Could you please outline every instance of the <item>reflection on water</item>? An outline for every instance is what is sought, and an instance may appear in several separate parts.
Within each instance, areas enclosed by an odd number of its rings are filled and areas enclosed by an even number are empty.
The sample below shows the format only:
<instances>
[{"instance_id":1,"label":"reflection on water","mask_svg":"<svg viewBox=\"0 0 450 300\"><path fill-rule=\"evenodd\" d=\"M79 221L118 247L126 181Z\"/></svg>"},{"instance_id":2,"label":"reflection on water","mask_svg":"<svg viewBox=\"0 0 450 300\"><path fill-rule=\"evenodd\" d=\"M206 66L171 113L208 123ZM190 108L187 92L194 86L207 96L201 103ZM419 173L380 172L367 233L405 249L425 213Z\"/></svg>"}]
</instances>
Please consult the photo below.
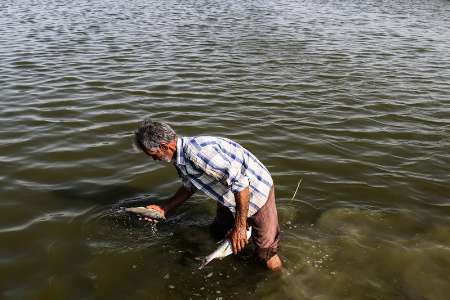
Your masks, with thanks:
<instances>
[{"instance_id":1,"label":"reflection on water","mask_svg":"<svg viewBox=\"0 0 450 300\"><path fill-rule=\"evenodd\" d=\"M272 1L116 1L9 1L0 3L0 121L0 245L0 299L145 299L233 299L358 299L447 299L450 263L449 182L450 2L441 0L353 1L292 0ZM174 169L166 164L159 164L131 150L131 135L138 121L145 115L171 123L180 135L217 135L232 138L251 150L269 169L274 177L282 232L282 257L287 267L281 275L269 274L250 259L248 253L218 261L198 272L196 257L210 253L216 242L209 234L208 225L214 216L215 205L203 195L196 195L156 229L136 217L121 213L118 208L151 200L156 202L174 192L179 183ZM300 177L304 179L295 199L291 200Z\"/></svg>"}]
</instances>

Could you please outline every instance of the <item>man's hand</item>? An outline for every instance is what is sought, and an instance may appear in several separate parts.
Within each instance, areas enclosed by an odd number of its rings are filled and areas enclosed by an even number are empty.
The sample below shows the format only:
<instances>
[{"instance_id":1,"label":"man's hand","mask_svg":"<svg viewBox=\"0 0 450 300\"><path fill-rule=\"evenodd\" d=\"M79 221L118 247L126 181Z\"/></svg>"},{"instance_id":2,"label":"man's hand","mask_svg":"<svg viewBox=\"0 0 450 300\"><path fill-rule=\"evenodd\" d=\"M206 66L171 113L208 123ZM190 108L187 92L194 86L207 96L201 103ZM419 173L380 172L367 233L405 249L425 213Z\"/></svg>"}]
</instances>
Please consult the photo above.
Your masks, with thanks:
<instances>
[{"instance_id":1,"label":"man's hand","mask_svg":"<svg viewBox=\"0 0 450 300\"><path fill-rule=\"evenodd\" d=\"M146 208L151 209L152 209L159 212L165 217L166 212L162 207L158 205L153 204L151 205L146 206ZM158 220L153 219L149 217L144 217L144 220L148 221L153 224L157 224L158 222Z\"/></svg>"},{"instance_id":2,"label":"man's hand","mask_svg":"<svg viewBox=\"0 0 450 300\"><path fill-rule=\"evenodd\" d=\"M232 230L229 236L229 237L231 241L233 253L236 254L245 248L245 247L248 243L247 237L246 234L246 226L235 226Z\"/></svg>"}]
</instances>

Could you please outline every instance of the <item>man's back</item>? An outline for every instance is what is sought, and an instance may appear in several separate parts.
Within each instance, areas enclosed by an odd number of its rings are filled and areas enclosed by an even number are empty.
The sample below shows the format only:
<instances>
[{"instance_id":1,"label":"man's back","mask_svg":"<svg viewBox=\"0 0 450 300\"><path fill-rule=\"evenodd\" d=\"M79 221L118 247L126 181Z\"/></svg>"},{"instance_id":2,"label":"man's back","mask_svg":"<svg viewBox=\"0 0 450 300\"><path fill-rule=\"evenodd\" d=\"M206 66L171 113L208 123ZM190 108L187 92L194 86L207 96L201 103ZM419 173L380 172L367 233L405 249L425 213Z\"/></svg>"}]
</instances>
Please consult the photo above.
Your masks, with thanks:
<instances>
[{"instance_id":1,"label":"man's back","mask_svg":"<svg viewBox=\"0 0 450 300\"><path fill-rule=\"evenodd\" d=\"M177 142L177 158L174 163L178 170L184 182L188 181L194 186L227 207L234 213L235 207L234 192L238 192L247 187L250 189L250 198L249 217L257 212L265 203L272 187L273 182L269 172L265 166L249 151L234 141L225 138L205 136L201 137L187 137L179 138Z\"/></svg>"}]
</instances>

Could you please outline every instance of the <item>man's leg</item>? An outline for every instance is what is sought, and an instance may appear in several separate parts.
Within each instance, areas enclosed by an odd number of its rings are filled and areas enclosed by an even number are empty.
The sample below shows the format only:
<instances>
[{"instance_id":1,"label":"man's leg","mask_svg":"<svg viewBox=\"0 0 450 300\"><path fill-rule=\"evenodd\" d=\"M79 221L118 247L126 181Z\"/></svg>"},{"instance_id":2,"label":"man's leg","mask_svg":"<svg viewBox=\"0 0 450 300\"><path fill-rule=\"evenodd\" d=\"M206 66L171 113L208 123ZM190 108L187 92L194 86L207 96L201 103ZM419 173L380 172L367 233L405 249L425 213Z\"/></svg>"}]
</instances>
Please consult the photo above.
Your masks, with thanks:
<instances>
[{"instance_id":1,"label":"man's leg","mask_svg":"<svg viewBox=\"0 0 450 300\"><path fill-rule=\"evenodd\" d=\"M261 261L263 261L270 270L281 270L282 266L282 262L277 253L279 245L279 237L280 231L275 201L274 187L273 186L265 204L258 212L249 219L249 224L253 227L252 232L252 238L256 247L255 256Z\"/></svg>"},{"instance_id":2,"label":"man's leg","mask_svg":"<svg viewBox=\"0 0 450 300\"><path fill-rule=\"evenodd\" d=\"M266 263L266 265L270 270L275 271L280 271L282 268L282 262L278 255L279 254L276 254L270 258Z\"/></svg>"}]
</instances>

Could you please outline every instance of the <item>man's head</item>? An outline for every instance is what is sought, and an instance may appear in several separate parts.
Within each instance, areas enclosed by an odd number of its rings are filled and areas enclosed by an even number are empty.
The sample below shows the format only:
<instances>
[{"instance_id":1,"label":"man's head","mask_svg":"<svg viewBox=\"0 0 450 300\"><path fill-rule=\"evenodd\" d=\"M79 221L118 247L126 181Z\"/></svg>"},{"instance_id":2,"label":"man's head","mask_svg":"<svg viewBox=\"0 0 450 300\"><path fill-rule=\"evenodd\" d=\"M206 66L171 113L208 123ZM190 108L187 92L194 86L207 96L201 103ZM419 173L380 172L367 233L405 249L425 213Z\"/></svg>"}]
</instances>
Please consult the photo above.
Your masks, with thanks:
<instances>
[{"instance_id":1,"label":"man's head","mask_svg":"<svg viewBox=\"0 0 450 300\"><path fill-rule=\"evenodd\" d=\"M171 161L176 150L176 133L168 124L164 123L151 121L149 118L145 118L138 126L138 128L135 132L135 146L151 157L155 160L161 160L169 162Z\"/></svg>"}]
</instances>

